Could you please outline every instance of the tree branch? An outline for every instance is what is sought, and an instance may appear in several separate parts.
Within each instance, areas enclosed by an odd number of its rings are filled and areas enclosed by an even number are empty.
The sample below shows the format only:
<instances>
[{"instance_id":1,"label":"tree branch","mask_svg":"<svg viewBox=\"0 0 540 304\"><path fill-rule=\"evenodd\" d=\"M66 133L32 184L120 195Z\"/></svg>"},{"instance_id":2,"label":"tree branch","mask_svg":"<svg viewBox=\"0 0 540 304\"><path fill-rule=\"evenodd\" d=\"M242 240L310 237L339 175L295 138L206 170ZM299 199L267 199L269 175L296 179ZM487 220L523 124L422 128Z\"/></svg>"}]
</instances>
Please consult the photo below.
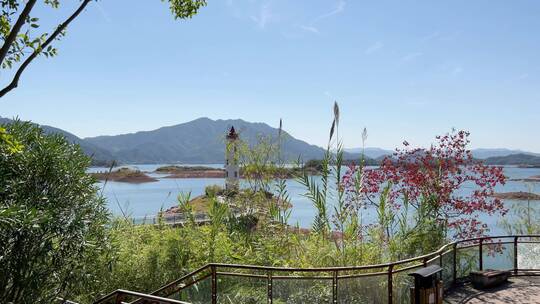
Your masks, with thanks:
<instances>
[{"instance_id":1,"label":"tree branch","mask_svg":"<svg viewBox=\"0 0 540 304\"><path fill-rule=\"evenodd\" d=\"M29 0L13 27L6 39L0 51L0 64L3 62L11 46L15 40L20 30L25 23L25 22L37 0Z\"/></svg>"},{"instance_id":2,"label":"tree branch","mask_svg":"<svg viewBox=\"0 0 540 304\"><path fill-rule=\"evenodd\" d=\"M8 85L0 91L0 99L4 96L9 92L18 86L18 84L20 77L26 68L41 52L44 49L53 42L72 21L78 17L78 16L92 0L83 0L83 1L76 11L67 19L57 27L57 28L47 40L43 44L40 48L35 50L21 65L16 72L12 80L9 85Z\"/></svg>"}]
</instances>

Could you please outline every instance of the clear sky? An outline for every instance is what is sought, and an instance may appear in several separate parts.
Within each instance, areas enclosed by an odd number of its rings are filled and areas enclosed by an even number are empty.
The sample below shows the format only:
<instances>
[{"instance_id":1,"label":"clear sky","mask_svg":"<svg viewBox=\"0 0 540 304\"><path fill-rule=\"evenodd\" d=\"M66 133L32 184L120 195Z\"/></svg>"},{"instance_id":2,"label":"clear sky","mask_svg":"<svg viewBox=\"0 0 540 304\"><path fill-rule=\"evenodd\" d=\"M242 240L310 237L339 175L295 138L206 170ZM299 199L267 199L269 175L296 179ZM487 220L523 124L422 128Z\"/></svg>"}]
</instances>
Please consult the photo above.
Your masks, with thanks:
<instances>
[{"instance_id":1,"label":"clear sky","mask_svg":"<svg viewBox=\"0 0 540 304\"><path fill-rule=\"evenodd\" d=\"M102 0L90 4L87 10L70 28L66 37L58 43L59 56L52 59L39 58L24 74L19 87L0 101L0 116L21 118L62 128L82 137L148 130L184 122L203 116L215 119L240 118L277 126L280 118L284 119L284 126L293 136L318 145L325 145L331 118L332 102L337 99L342 109L341 133L347 147L360 146L362 128L368 127L368 146L394 148L405 139L413 144L428 145L435 135L447 132L453 127L472 131L472 147L506 147L540 152L539 130L540 98L540 0L363 1L315 0L212 0L192 20L174 21L166 4L158 0ZM79 1L64 1L68 6L58 10L42 9L45 29L54 18L65 16L69 7ZM9 74L3 71L1 80L5 82Z\"/></svg>"}]
</instances>

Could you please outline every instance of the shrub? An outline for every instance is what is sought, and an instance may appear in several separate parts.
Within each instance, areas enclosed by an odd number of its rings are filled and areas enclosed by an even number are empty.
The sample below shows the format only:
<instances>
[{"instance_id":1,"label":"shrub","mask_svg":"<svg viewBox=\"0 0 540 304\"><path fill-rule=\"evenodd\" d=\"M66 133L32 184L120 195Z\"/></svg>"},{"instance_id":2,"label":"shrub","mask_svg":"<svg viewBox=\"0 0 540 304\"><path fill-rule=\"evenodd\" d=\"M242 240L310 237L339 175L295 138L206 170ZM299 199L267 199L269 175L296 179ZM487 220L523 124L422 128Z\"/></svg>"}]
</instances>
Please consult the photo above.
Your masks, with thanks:
<instances>
[{"instance_id":1,"label":"shrub","mask_svg":"<svg viewBox=\"0 0 540 304\"><path fill-rule=\"evenodd\" d=\"M205 188L205 195L208 197L214 197L223 194L224 190L221 186L217 185L210 185Z\"/></svg>"},{"instance_id":2,"label":"shrub","mask_svg":"<svg viewBox=\"0 0 540 304\"><path fill-rule=\"evenodd\" d=\"M100 252L107 244L105 229L108 214L103 200L98 197L95 182L85 171L91 160L84 155L78 146L69 144L61 135L46 136L39 127L29 123L15 122L5 127L3 138L8 140L0 140L0 245L0 298L2 302L25 303L51 303L56 297L70 297L75 294L83 294L96 283L95 276Z\"/></svg>"}]
</instances>

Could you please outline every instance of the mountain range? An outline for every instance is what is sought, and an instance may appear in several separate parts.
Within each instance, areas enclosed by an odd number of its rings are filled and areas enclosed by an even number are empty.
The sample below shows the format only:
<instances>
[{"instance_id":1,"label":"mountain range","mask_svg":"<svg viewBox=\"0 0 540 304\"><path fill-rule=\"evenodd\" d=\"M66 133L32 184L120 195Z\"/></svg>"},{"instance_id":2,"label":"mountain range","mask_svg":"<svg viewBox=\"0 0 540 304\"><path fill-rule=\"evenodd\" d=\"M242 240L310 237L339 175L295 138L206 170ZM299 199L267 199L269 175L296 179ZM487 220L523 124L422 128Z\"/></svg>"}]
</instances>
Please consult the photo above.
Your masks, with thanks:
<instances>
[{"instance_id":1,"label":"mountain range","mask_svg":"<svg viewBox=\"0 0 540 304\"><path fill-rule=\"evenodd\" d=\"M264 123L253 123L238 119L234 120L212 120L208 118L200 118L189 122L148 131L112 136L102 136L86 138L84 140L103 149L107 149L116 156L118 161L126 163L224 163L225 135L231 126L235 127L242 139L251 145L255 144L262 135L276 140L279 130ZM295 160L299 157L305 160L323 157L324 152L322 148L294 138L284 131L282 150L284 159Z\"/></svg>"},{"instance_id":2,"label":"mountain range","mask_svg":"<svg viewBox=\"0 0 540 304\"><path fill-rule=\"evenodd\" d=\"M55 133L63 135L69 141L80 145L82 150L88 155L92 157L94 165L104 165L114 160L120 163L140 164L175 163L224 163L225 134L230 127L234 126L243 140L252 145L256 143L261 136L275 139L278 135L279 130L264 123L258 123L248 122L240 119L230 120L214 120L207 118L200 118L189 122L160 128L155 130L110 136L102 136L82 138L61 129L45 125L40 125L47 134ZM499 149L475 149L472 154L479 159L485 159L487 163L496 164L519 164L522 160L526 164L535 164L540 161L540 155L519 150ZM299 157L304 160L323 158L325 150L320 147L295 138L283 130L282 156L288 160L297 160ZM373 162L393 153L393 151L374 147L345 149L344 159L358 159L363 151L366 155L368 163ZM12 120L0 117L0 124L10 123Z\"/></svg>"}]
</instances>

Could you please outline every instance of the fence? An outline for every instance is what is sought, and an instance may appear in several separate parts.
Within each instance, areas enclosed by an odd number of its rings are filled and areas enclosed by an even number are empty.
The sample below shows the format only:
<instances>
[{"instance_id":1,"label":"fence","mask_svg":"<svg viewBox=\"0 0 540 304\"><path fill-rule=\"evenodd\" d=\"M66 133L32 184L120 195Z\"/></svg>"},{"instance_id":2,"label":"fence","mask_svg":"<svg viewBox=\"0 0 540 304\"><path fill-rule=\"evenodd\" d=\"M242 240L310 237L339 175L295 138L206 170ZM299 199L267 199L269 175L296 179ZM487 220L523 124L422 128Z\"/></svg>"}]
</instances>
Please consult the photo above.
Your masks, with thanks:
<instances>
[{"instance_id":1,"label":"fence","mask_svg":"<svg viewBox=\"0 0 540 304\"><path fill-rule=\"evenodd\" d=\"M124 303L129 298L134 303L162 303L166 304L181 303L197 304L202 303L267 303L271 304L296 303L360 303L403 304L410 303L409 290L412 282L408 274L422 267L435 264L439 265L443 270L440 275L446 289L466 279L471 271L489 269L511 270L513 275L533 275L540 274L540 235L524 235L522 236L501 236L477 238L454 242L446 245L435 252L421 256L396 262L375 265L346 267L312 268L291 268L222 264L209 264L151 293L152 296L159 297L159 300L152 300L139 295L130 294L126 291L118 291L96 302L96 304L113 303Z\"/></svg>"}]
</instances>

